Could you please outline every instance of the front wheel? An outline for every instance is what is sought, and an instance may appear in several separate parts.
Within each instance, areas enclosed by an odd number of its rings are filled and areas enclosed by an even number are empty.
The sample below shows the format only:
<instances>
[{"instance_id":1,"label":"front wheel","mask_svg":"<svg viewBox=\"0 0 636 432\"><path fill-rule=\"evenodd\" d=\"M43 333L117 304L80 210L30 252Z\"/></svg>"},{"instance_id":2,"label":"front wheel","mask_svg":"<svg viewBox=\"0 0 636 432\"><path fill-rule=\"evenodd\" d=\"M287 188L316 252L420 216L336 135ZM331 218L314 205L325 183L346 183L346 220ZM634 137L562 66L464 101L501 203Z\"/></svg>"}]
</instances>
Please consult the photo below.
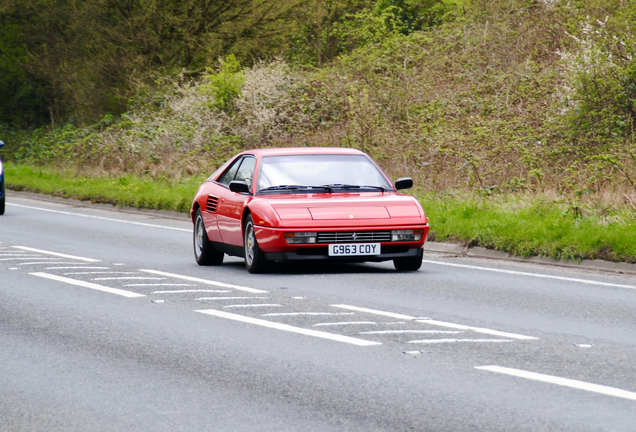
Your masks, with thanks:
<instances>
[{"instance_id":1,"label":"front wheel","mask_svg":"<svg viewBox=\"0 0 636 432\"><path fill-rule=\"evenodd\" d=\"M414 271L419 270L422 264L423 254L423 250L421 249L418 254L418 256L413 257L401 258L397 258L393 260L396 270L401 271Z\"/></svg>"},{"instance_id":2,"label":"front wheel","mask_svg":"<svg viewBox=\"0 0 636 432\"><path fill-rule=\"evenodd\" d=\"M246 219L244 230L245 265L247 269L250 273L261 273L265 270L266 264L264 254L259 248L255 234L253 220L251 215L248 215Z\"/></svg>"},{"instance_id":3,"label":"front wheel","mask_svg":"<svg viewBox=\"0 0 636 432\"><path fill-rule=\"evenodd\" d=\"M193 237L194 253L196 262L200 265L218 265L222 264L224 257L224 253L215 250L207 235L200 209L197 209L195 220Z\"/></svg>"},{"instance_id":4,"label":"front wheel","mask_svg":"<svg viewBox=\"0 0 636 432\"><path fill-rule=\"evenodd\" d=\"M3 215L5 212L5 201L4 199L0 201L0 215Z\"/></svg>"}]
</instances>

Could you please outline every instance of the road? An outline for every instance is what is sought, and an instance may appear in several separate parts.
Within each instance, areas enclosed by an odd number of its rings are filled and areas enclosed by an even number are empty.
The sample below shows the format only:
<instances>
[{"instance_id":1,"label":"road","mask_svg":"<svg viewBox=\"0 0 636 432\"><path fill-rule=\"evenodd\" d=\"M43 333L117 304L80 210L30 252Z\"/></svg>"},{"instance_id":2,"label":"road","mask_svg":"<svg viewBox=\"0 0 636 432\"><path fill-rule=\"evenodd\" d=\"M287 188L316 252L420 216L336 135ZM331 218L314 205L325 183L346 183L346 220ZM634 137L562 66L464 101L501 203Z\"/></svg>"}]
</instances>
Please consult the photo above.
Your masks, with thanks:
<instances>
[{"instance_id":1,"label":"road","mask_svg":"<svg viewBox=\"0 0 636 432\"><path fill-rule=\"evenodd\" d=\"M268 274L249 275L240 259L229 258L221 267L198 267L193 259L190 222L183 217L43 200L9 192L6 214L0 218L0 431L625 431L636 431L636 276L523 263L426 253L421 271L408 273L395 272L391 263L335 265L276 264Z\"/></svg>"}]
</instances>

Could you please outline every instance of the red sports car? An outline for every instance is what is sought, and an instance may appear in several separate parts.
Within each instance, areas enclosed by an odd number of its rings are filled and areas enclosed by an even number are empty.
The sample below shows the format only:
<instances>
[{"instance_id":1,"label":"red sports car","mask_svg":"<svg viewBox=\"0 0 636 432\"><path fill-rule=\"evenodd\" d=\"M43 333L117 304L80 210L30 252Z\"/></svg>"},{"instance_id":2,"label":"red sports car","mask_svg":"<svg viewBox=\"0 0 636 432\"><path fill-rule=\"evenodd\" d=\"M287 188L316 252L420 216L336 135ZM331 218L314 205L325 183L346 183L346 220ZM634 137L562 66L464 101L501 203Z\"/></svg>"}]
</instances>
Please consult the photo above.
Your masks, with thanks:
<instances>
[{"instance_id":1,"label":"red sports car","mask_svg":"<svg viewBox=\"0 0 636 432\"><path fill-rule=\"evenodd\" d=\"M411 196L400 194L396 190L411 188L413 184L411 178L400 178L392 185L387 176L369 156L359 150L340 148L283 148L245 151L232 158L204 182L197 190L191 210L191 217L194 224L194 255L199 265L220 265L225 254L242 257L249 272L256 273L264 271L268 261L317 260L346 261L381 261L392 260L397 270L417 270L421 266L424 243L429 229L428 220L419 202Z\"/></svg>"}]
</instances>

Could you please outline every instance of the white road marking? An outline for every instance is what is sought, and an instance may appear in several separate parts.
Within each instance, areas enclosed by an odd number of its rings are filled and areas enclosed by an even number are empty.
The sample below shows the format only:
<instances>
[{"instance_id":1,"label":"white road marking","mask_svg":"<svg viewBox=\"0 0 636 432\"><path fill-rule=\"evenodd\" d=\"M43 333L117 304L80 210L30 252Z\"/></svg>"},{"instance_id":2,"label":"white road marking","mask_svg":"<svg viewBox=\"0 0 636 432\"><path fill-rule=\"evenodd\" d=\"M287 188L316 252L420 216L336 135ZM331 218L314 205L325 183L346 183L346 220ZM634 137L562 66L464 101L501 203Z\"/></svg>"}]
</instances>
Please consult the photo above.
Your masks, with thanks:
<instances>
[{"instance_id":1,"label":"white road marking","mask_svg":"<svg viewBox=\"0 0 636 432\"><path fill-rule=\"evenodd\" d=\"M167 276L200 283L239 290L254 293L268 293L268 291L246 287L240 286L204 279L188 276L176 274L153 270L141 269L139 271L160 275Z\"/></svg>"},{"instance_id":2,"label":"white road marking","mask_svg":"<svg viewBox=\"0 0 636 432\"><path fill-rule=\"evenodd\" d=\"M252 297L205 297L195 299L197 300L236 300L255 299L268 299L268 297L256 297L250 296Z\"/></svg>"},{"instance_id":3,"label":"white road marking","mask_svg":"<svg viewBox=\"0 0 636 432\"><path fill-rule=\"evenodd\" d=\"M164 280L168 278L155 277L151 277L127 276L122 276L120 277L105 277L93 278L92 280L96 281L113 280Z\"/></svg>"},{"instance_id":4,"label":"white road marking","mask_svg":"<svg viewBox=\"0 0 636 432\"><path fill-rule=\"evenodd\" d=\"M471 330L480 333L493 335L522 340L534 340L539 338L523 335L505 332L484 328L468 326L429 319L419 319L415 317L383 311L346 305L333 305L331 306L340 308L373 314L392 317L401 319L412 320L432 325L459 329L464 330Z\"/></svg>"},{"instance_id":5,"label":"white road marking","mask_svg":"<svg viewBox=\"0 0 636 432\"><path fill-rule=\"evenodd\" d=\"M71 264L75 264L77 263L67 262L57 262L47 261L43 262L41 261L37 261L39 262L19 263L15 265L49 265L56 264L54 265Z\"/></svg>"},{"instance_id":6,"label":"white road marking","mask_svg":"<svg viewBox=\"0 0 636 432\"><path fill-rule=\"evenodd\" d=\"M505 367L495 366L478 366L474 369L484 370L518 377L578 389L597 393L636 401L636 393L612 387L589 383L582 381L575 380L548 375Z\"/></svg>"},{"instance_id":7,"label":"white road marking","mask_svg":"<svg viewBox=\"0 0 636 432\"><path fill-rule=\"evenodd\" d=\"M455 267L495 272L500 273L517 275L559 280L594 285L613 287L632 289L636 289L636 286L602 282L583 279L558 276L525 272L492 268L469 265L443 262L430 260L423 260L424 263L434 264Z\"/></svg>"},{"instance_id":8,"label":"white road marking","mask_svg":"<svg viewBox=\"0 0 636 432\"><path fill-rule=\"evenodd\" d=\"M90 272L68 272L63 274L66 275L85 275L104 274L136 274L136 272L126 272L106 271L94 271ZM47 268L50 269L57 269L55 268ZM104 268L102 269L106 269L108 268Z\"/></svg>"},{"instance_id":9,"label":"white road marking","mask_svg":"<svg viewBox=\"0 0 636 432\"><path fill-rule=\"evenodd\" d=\"M316 337L362 346L368 346L381 345L381 343L340 335L314 330L301 328L279 323L244 316L216 310L197 310L196 312L233 320L251 324L259 325L265 327L291 332L304 335Z\"/></svg>"},{"instance_id":10,"label":"white road marking","mask_svg":"<svg viewBox=\"0 0 636 432\"><path fill-rule=\"evenodd\" d=\"M492 343L513 342L512 340L496 339L426 339L424 340L416 340L406 342L412 344L430 344L453 343Z\"/></svg>"},{"instance_id":11,"label":"white road marking","mask_svg":"<svg viewBox=\"0 0 636 432\"><path fill-rule=\"evenodd\" d=\"M521 340L535 340L540 338L506 332L504 332L485 328L469 326L458 324L434 320L427 319L425 320L416 320L419 322L438 326L458 329L465 330L470 330L479 333L510 338Z\"/></svg>"},{"instance_id":12,"label":"white road marking","mask_svg":"<svg viewBox=\"0 0 636 432\"><path fill-rule=\"evenodd\" d=\"M69 266L67 267L48 267L44 269L51 270L74 269L97 269L106 270L110 268L108 267L88 266Z\"/></svg>"},{"instance_id":13,"label":"white road marking","mask_svg":"<svg viewBox=\"0 0 636 432\"><path fill-rule=\"evenodd\" d=\"M45 273L40 272L30 273L30 274L36 276L70 284L83 287L106 292L123 296L131 298L138 297L145 297L144 295L132 292L119 289L112 288L101 285L83 281L68 278L61 276Z\"/></svg>"},{"instance_id":14,"label":"white road marking","mask_svg":"<svg viewBox=\"0 0 636 432\"><path fill-rule=\"evenodd\" d=\"M414 333L421 334L455 334L462 333L462 331L455 331L433 330L383 330L379 331L372 331L362 332L358 334L410 334Z\"/></svg>"},{"instance_id":15,"label":"white road marking","mask_svg":"<svg viewBox=\"0 0 636 432\"><path fill-rule=\"evenodd\" d=\"M348 315L352 315L356 314L353 312L333 313L329 312L289 312L285 313L268 313L261 316L327 316Z\"/></svg>"},{"instance_id":16,"label":"white road marking","mask_svg":"<svg viewBox=\"0 0 636 432\"><path fill-rule=\"evenodd\" d=\"M409 316L395 313L376 310L372 309L364 308L353 306L338 304L330 306L361 312L369 313L377 315L386 316L399 319L412 320L416 319L416 317Z\"/></svg>"},{"instance_id":17,"label":"white road marking","mask_svg":"<svg viewBox=\"0 0 636 432\"><path fill-rule=\"evenodd\" d=\"M49 251L37 249L29 247L21 246L11 246L14 248L32 252L55 256L65 258L83 261L88 262L101 262L101 260L90 258L76 256Z\"/></svg>"},{"instance_id":18,"label":"white road marking","mask_svg":"<svg viewBox=\"0 0 636 432\"><path fill-rule=\"evenodd\" d=\"M223 307L226 308L249 308L268 307L279 307L282 305L278 304L239 304L237 305L228 305Z\"/></svg>"},{"instance_id":19,"label":"white road marking","mask_svg":"<svg viewBox=\"0 0 636 432\"><path fill-rule=\"evenodd\" d=\"M158 228L170 230L188 232L192 232L192 230L188 229L164 226L160 225L137 222L97 216L63 211L22 205L11 203L7 203L7 205L12 206L48 212L53 213L62 214L86 218L127 224L148 227L154 228Z\"/></svg>"},{"instance_id":20,"label":"white road marking","mask_svg":"<svg viewBox=\"0 0 636 432\"><path fill-rule=\"evenodd\" d=\"M376 322L364 321L358 321L356 322L341 322L325 323L321 323L313 324L313 327L326 326L336 326L357 325L377 325L377 323Z\"/></svg>"},{"instance_id":21,"label":"white road marking","mask_svg":"<svg viewBox=\"0 0 636 432\"><path fill-rule=\"evenodd\" d=\"M28 260L32 260L36 259L45 260L54 260L58 258L44 258L37 255L33 255L25 256L24 255L19 257L5 258L0 258L0 261L7 261Z\"/></svg>"},{"instance_id":22,"label":"white road marking","mask_svg":"<svg viewBox=\"0 0 636 432\"><path fill-rule=\"evenodd\" d=\"M147 287L168 286L174 286L181 287L194 286L194 284L188 284L168 283L155 283L153 284L149 283L143 284L127 284L123 286L128 287Z\"/></svg>"},{"instance_id":23,"label":"white road marking","mask_svg":"<svg viewBox=\"0 0 636 432\"><path fill-rule=\"evenodd\" d=\"M157 294L169 294L173 293L177 294L184 293L196 293L200 292L217 293L225 293L232 292L229 290L213 290L197 289L195 290L177 290L159 291L155 291L152 293Z\"/></svg>"}]
</instances>

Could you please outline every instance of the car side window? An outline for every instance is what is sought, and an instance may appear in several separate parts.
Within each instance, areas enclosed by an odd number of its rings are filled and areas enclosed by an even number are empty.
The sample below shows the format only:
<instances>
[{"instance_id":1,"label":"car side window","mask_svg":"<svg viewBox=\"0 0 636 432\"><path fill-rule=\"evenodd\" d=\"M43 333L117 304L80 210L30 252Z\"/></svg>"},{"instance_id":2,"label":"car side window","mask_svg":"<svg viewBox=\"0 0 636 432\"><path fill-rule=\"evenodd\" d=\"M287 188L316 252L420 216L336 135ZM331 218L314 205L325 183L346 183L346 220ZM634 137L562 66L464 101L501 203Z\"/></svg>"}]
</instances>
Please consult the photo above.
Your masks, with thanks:
<instances>
[{"instance_id":1,"label":"car side window","mask_svg":"<svg viewBox=\"0 0 636 432\"><path fill-rule=\"evenodd\" d=\"M235 180L245 181L251 190L252 181L256 160L254 157L245 157L238 170L234 179Z\"/></svg>"},{"instance_id":2,"label":"car side window","mask_svg":"<svg viewBox=\"0 0 636 432\"><path fill-rule=\"evenodd\" d=\"M229 187L229 183L233 180L240 165L244 158L245 157L240 157L225 171L219 179L218 182L224 185Z\"/></svg>"}]
</instances>

